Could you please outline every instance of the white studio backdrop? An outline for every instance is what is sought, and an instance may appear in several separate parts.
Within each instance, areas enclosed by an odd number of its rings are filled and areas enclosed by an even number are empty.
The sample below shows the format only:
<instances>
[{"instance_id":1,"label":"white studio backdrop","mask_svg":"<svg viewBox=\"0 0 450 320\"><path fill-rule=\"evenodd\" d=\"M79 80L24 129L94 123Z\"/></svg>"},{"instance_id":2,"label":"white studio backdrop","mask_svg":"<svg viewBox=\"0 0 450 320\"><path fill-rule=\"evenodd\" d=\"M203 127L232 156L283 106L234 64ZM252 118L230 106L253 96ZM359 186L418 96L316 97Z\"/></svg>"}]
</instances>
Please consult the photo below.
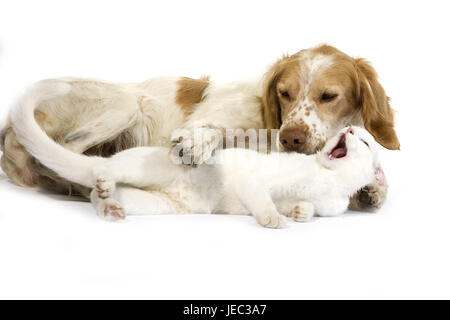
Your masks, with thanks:
<instances>
[{"instance_id":1,"label":"white studio backdrop","mask_svg":"<svg viewBox=\"0 0 450 320\"><path fill-rule=\"evenodd\" d=\"M101 78L113 81L141 81L154 76L173 75L196 77L209 73L213 81L222 82L261 75L267 67L284 53L291 53L326 42L353 56L364 57L373 63L397 113L397 129L402 151L396 152L383 151L382 160L391 188L387 204L376 214L352 213L333 219L321 218L306 224L290 224L286 230L268 230L261 228L249 217L199 215L134 217L122 223L108 223L98 219L89 204L12 185L4 175L0 174L0 298L184 298L188 299L241 298L245 299L350 298L450 298L450 259L448 255L450 211L447 207L450 99L447 98L450 66L448 1L176 1L0 1L0 116L4 118L18 96L32 82L45 78L72 76Z\"/></svg>"}]
</instances>

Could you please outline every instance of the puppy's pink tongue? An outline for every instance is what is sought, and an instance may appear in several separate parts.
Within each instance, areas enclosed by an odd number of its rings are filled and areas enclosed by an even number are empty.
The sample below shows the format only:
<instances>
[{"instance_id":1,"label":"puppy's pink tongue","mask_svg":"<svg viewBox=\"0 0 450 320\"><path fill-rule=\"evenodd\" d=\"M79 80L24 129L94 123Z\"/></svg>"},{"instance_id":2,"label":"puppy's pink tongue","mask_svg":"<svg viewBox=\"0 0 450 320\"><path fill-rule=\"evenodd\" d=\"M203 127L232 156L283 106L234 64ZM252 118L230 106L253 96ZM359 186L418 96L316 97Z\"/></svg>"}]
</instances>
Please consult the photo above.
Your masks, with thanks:
<instances>
[{"instance_id":1,"label":"puppy's pink tongue","mask_svg":"<svg viewBox=\"0 0 450 320\"><path fill-rule=\"evenodd\" d=\"M334 150L333 149L332 156L335 158L341 158L345 156L346 154L346 152L344 148L338 148Z\"/></svg>"}]
</instances>

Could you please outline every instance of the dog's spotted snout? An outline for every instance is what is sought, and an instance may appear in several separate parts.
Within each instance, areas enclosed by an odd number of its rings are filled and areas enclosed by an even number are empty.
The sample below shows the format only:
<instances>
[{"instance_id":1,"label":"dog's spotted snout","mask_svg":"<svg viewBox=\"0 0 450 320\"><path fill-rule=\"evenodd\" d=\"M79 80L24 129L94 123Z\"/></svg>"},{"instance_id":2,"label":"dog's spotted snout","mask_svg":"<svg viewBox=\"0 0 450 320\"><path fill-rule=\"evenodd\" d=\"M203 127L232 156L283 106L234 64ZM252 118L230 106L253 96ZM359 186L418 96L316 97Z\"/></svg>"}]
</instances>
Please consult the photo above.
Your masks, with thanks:
<instances>
[{"instance_id":1,"label":"dog's spotted snout","mask_svg":"<svg viewBox=\"0 0 450 320\"><path fill-rule=\"evenodd\" d=\"M281 144L287 152L288 151L301 152L305 143L306 143L307 137L305 130L301 128L286 128L282 130L281 129L279 139Z\"/></svg>"}]
</instances>

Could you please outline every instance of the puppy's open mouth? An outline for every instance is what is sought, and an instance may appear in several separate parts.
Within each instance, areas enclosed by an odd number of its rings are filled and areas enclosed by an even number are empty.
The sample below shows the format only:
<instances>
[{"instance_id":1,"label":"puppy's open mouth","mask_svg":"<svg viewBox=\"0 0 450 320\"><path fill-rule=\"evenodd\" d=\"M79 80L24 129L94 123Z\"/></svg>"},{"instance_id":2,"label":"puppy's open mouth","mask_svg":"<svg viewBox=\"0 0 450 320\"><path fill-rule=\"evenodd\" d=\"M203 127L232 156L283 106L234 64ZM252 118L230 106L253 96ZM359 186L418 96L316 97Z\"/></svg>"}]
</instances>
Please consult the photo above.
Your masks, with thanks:
<instances>
[{"instance_id":1,"label":"puppy's open mouth","mask_svg":"<svg viewBox=\"0 0 450 320\"><path fill-rule=\"evenodd\" d=\"M332 160L345 157L347 154L346 139L346 135L344 134L342 134L337 144L328 154L329 159Z\"/></svg>"}]
</instances>

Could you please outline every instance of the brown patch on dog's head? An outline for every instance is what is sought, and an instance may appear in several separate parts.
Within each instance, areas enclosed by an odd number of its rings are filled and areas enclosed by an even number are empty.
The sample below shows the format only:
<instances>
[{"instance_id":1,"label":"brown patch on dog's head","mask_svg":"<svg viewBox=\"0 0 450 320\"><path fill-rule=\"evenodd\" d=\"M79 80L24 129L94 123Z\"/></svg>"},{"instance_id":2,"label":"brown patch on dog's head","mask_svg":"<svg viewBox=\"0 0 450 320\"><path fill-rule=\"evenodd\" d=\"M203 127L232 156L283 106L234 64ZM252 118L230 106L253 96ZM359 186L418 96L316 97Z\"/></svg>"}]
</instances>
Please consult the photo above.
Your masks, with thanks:
<instances>
[{"instance_id":1,"label":"brown patch on dog's head","mask_svg":"<svg viewBox=\"0 0 450 320\"><path fill-rule=\"evenodd\" d=\"M365 128L374 136L378 143L391 150L400 150L400 144L394 129L394 115L389 102L389 97L387 97L383 88L379 82L377 74L373 67L365 59L355 59L355 67L357 71L358 88L357 95Z\"/></svg>"},{"instance_id":2,"label":"brown patch on dog's head","mask_svg":"<svg viewBox=\"0 0 450 320\"><path fill-rule=\"evenodd\" d=\"M182 78L177 82L178 88L176 95L176 102L181 108L184 112L186 116L189 116L194 110L195 105L199 103L203 100L205 95L205 91L210 84L209 77L205 76L200 78L201 79Z\"/></svg>"}]
</instances>

